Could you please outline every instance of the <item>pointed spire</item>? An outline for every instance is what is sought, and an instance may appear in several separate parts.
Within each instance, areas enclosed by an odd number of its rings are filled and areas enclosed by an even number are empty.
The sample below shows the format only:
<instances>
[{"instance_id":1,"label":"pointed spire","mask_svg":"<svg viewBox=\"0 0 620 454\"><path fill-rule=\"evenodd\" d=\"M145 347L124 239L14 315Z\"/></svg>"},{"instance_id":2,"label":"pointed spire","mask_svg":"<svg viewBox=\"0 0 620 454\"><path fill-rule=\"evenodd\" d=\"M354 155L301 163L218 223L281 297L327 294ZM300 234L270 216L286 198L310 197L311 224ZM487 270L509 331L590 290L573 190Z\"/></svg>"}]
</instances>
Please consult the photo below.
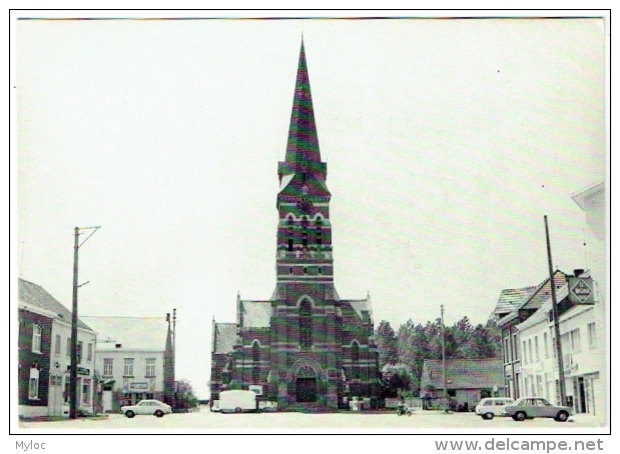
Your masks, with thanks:
<instances>
[{"instance_id":1,"label":"pointed spire","mask_svg":"<svg viewBox=\"0 0 620 454\"><path fill-rule=\"evenodd\" d=\"M311 172L320 167L321 159L312 100L303 36L302 37L292 110L285 161L294 171Z\"/></svg>"}]
</instances>

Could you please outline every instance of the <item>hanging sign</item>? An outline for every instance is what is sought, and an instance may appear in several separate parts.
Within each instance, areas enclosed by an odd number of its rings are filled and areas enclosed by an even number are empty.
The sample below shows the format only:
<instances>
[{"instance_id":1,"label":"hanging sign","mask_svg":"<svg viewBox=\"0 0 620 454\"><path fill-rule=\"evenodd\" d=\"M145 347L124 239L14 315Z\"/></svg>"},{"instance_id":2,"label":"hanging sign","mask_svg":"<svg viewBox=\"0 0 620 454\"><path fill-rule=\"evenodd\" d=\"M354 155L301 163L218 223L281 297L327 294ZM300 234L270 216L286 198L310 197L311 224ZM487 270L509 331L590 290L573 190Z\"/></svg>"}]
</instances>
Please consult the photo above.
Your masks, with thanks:
<instances>
[{"instance_id":1,"label":"hanging sign","mask_svg":"<svg viewBox=\"0 0 620 454\"><path fill-rule=\"evenodd\" d=\"M591 278L587 277L569 277L569 297L570 301L576 304L594 304L594 299L593 282Z\"/></svg>"}]
</instances>

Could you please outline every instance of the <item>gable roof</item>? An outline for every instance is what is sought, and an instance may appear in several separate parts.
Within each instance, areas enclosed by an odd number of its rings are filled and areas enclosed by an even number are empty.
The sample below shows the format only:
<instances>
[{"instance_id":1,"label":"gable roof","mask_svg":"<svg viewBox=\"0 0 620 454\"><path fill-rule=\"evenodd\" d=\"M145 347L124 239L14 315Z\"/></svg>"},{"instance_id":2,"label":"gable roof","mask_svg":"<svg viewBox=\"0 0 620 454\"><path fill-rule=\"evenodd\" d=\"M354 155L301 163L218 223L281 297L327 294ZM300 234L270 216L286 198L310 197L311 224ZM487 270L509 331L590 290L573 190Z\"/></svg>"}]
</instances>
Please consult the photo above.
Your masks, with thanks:
<instances>
[{"instance_id":1,"label":"gable roof","mask_svg":"<svg viewBox=\"0 0 620 454\"><path fill-rule=\"evenodd\" d=\"M538 287L531 297L522 304L519 308L528 309L538 309L543 305L545 301L551 297L551 291L550 278L546 278ZM561 288L567 284L567 275L561 271L557 270L554 274L554 283L556 287L556 290Z\"/></svg>"},{"instance_id":2,"label":"gable roof","mask_svg":"<svg viewBox=\"0 0 620 454\"><path fill-rule=\"evenodd\" d=\"M242 321L243 319L243 328L256 328L269 327L270 325L272 310L270 301L255 301L241 300L241 309L243 312Z\"/></svg>"},{"instance_id":3,"label":"gable roof","mask_svg":"<svg viewBox=\"0 0 620 454\"><path fill-rule=\"evenodd\" d=\"M500 388L504 387L504 373L503 360L500 358L486 358L482 359L462 359L446 360L446 371L447 387L450 389L467 389L490 388L496 386ZM422 389L430 385L436 389L443 389L444 384L442 360L424 360L423 371L420 385Z\"/></svg>"},{"instance_id":4,"label":"gable roof","mask_svg":"<svg viewBox=\"0 0 620 454\"><path fill-rule=\"evenodd\" d=\"M531 286L515 289L505 289L501 291L494 313L497 315L506 314L511 312L516 308L520 307L522 303L531 297L538 287L536 286Z\"/></svg>"},{"instance_id":5,"label":"gable roof","mask_svg":"<svg viewBox=\"0 0 620 454\"><path fill-rule=\"evenodd\" d=\"M54 318L72 324L72 312L64 306L40 286L26 280L19 278L18 283L18 297L19 301L25 304L37 307L54 314ZM93 330L83 322L83 317L78 317L78 328L85 329L91 331Z\"/></svg>"},{"instance_id":6,"label":"gable roof","mask_svg":"<svg viewBox=\"0 0 620 454\"><path fill-rule=\"evenodd\" d=\"M546 298L537 311L524 321L517 326L518 331L522 331L541 322L548 320L549 312L552 310L553 306L552 298L550 293L548 293ZM559 302L568 297L568 285L566 284L556 290L556 300Z\"/></svg>"},{"instance_id":7,"label":"gable roof","mask_svg":"<svg viewBox=\"0 0 620 454\"><path fill-rule=\"evenodd\" d=\"M525 287L516 289L506 289L502 290L494 311L494 314L499 316L514 313L520 309L539 309L551 295L550 279L547 278L536 286ZM567 274L557 269L554 274L554 279L557 290L567 284ZM512 317L506 317L505 320Z\"/></svg>"},{"instance_id":8,"label":"gable roof","mask_svg":"<svg viewBox=\"0 0 620 454\"><path fill-rule=\"evenodd\" d=\"M237 327L235 323L215 323L213 337L214 340L213 353L218 354L226 354L232 352L237 340Z\"/></svg>"},{"instance_id":9,"label":"gable roof","mask_svg":"<svg viewBox=\"0 0 620 454\"><path fill-rule=\"evenodd\" d=\"M341 305L344 309L348 304L355 312L360 320L364 321L363 313L366 312L368 313L369 321L372 320L372 311L370 301L369 299L363 299L359 300L341 300Z\"/></svg>"},{"instance_id":10,"label":"gable roof","mask_svg":"<svg viewBox=\"0 0 620 454\"><path fill-rule=\"evenodd\" d=\"M104 317L86 316L82 318L98 333L97 340L97 351L129 350L164 351L166 346L166 340L168 329L168 323L165 317ZM116 344L122 345L118 350Z\"/></svg>"}]
</instances>

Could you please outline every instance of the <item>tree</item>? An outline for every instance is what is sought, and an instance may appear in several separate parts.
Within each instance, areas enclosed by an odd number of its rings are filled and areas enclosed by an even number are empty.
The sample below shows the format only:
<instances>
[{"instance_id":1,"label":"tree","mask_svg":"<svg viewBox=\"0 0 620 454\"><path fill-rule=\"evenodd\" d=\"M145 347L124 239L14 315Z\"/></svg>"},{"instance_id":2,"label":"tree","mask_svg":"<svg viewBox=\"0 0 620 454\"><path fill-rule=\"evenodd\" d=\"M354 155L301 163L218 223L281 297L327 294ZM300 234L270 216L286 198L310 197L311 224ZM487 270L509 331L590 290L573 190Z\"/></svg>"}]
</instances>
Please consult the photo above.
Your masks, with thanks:
<instances>
[{"instance_id":1,"label":"tree","mask_svg":"<svg viewBox=\"0 0 620 454\"><path fill-rule=\"evenodd\" d=\"M397 397L410 391L413 377L407 365L403 364L388 365L388 364L383 367L381 374L381 389L383 397Z\"/></svg>"},{"instance_id":2,"label":"tree","mask_svg":"<svg viewBox=\"0 0 620 454\"><path fill-rule=\"evenodd\" d=\"M176 405L177 409L186 409L198 406L198 400L194 393L194 391L190 381L185 379L180 380L176 381L176 388L175 397Z\"/></svg>"},{"instance_id":3,"label":"tree","mask_svg":"<svg viewBox=\"0 0 620 454\"><path fill-rule=\"evenodd\" d=\"M392 365L398 363L398 354L397 337L389 322L382 320L379 325L376 332L376 338L379 357L379 366L381 370L384 365L388 364Z\"/></svg>"}]
</instances>

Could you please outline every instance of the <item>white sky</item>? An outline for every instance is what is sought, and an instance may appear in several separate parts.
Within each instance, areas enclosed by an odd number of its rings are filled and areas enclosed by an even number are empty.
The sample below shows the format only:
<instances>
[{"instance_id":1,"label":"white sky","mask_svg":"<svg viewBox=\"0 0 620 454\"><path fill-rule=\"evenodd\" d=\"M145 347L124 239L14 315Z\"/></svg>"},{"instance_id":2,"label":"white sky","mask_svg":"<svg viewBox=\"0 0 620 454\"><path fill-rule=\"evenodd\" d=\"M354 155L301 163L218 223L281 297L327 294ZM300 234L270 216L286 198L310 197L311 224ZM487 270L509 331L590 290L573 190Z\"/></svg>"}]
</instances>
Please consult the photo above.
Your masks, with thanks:
<instances>
[{"instance_id":1,"label":"white sky","mask_svg":"<svg viewBox=\"0 0 620 454\"><path fill-rule=\"evenodd\" d=\"M300 20L116 21L18 21L17 49L19 276L39 284L70 309L72 288L73 226L103 226L80 250L80 282L91 281L79 290L80 315L155 316L177 309L177 378L189 378L200 397L206 397L210 371L211 321L234 322L237 290L244 299L269 299L275 285L277 162L284 158L302 28ZM565 271L591 266L582 242L591 240L584 214L570 196L607 179L605 123L605 45L603 20L304 20L303 29L322 158L328 165L336 286L342 299L372 296L375 324L385 318L396 328L410 318L417 323L436 318L443 303L449 325L466 315L475 323L485 323L502 289L535 285L548 275L543 215L549 215L554 265Z\"/></svg>"}]
</instances>

